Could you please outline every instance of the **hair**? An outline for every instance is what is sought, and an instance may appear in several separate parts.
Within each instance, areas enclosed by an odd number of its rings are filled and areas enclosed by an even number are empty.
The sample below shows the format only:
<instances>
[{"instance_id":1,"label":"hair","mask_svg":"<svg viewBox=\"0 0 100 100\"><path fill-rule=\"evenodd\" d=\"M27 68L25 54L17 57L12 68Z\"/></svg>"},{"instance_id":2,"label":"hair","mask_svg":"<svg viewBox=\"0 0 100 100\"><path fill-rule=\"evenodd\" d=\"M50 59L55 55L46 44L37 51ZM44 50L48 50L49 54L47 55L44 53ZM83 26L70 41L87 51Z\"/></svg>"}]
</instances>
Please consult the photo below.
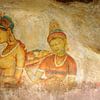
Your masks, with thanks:
<instances>
[{"instance_id":1,"label":"hair","mask_svg":"<svg viewBox=\"0 0 100 100\"><path fill-rule=\"evenodd\" d=\"M14 23L10 17L5 15L6 16L1 17L0 26L0 28L4 29L2 30L7 30L7 28L10 28L12 33L13 33ZM7 27L2 23L5 19L9 22L9 26Z\"/></svg>"},{"instance_id":2,"label":"hair","mask_svg":"<svg viewBox=\"0 0 100 100\"><path fill-rule=\"evenodd\" d=\"M47 39L48 43L53 39L56 38L61 38L65 40L66 38L67 40L67 37L65 33L63 32L55 32L50 34L49 34Z\"/></svg>"}]
</instances>

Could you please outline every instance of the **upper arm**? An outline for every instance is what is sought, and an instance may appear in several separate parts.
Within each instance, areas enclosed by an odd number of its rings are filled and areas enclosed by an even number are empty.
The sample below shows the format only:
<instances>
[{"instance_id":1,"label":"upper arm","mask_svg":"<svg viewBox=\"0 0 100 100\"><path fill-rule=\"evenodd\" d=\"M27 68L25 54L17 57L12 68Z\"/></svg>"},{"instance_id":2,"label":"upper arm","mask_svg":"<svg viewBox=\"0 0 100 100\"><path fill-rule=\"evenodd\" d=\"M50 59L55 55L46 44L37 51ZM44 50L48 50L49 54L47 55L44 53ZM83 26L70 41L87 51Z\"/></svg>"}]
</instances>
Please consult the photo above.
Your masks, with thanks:
<instances>
[{"instance_id":1,"label":"upper arm","mask_svg":"<svg viewBox=\"0 0 100 100\"><path fill-rule=\"evenodd\" d=\"M38 69L37 70L35 74L36 77L41 78L45 78L46 76L45 75L45 71L47 67L46 60L45 58L40 64Z\"/></svg>"},{"instance_id":2,"label":"upper arm","mask_svg":"<svg viewBox=\"0 0 100 100\"><path fill-rule=\"evenodd\" d=\"M69 75L76 75L77 71L77 66L75 61L71 56L68 60L69 64Z\"/></svg>"},{"instance_id":3,"label":"upper arm","mask_svg":"<svg viewBox=\"0 0 100 100\"><path fill-rule=\"evenodd\" d=\"M47 67L47 59L45 59L40 63L39 68L40 70L44 70L45 71Z\"/></svg>"}]
</instances>

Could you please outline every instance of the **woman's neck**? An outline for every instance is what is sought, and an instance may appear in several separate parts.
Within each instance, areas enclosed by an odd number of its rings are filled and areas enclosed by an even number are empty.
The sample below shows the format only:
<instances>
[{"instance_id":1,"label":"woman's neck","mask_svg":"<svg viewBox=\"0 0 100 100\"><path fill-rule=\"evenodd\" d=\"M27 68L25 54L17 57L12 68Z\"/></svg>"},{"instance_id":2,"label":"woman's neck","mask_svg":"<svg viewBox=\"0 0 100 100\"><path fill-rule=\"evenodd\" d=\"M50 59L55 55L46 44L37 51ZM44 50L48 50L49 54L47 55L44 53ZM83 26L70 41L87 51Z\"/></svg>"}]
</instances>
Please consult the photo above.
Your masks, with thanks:
<instances>
[{"instance_id":1,"label":"woman's neck","mask_svg":"<svg viewBox=\"0 0 100 100\"><path fill-rule=\"evenodd\" d=\"M15 39L15 40L8 42L7 41L7 46L12 46L16 45L18 41Z\"/></svg>"},{"instance_id":2,"label":"woman's neck","mask_svg":"<svg viewBox=\"0 0 100 100\"><path fill-rule=\"evenodd\" d=\"M55 55L54 60L55 66L57 67L58 65L58 67L63 65L65 63L67 56L67 54L66 54L62 56L59 56Z\"/></svg>"},{"instance_id":3,"label":"woman's neck","mask_svg":"<svg viewBox=\"0 0 100 100\"><path fill-rule=\"evenodd\" d=\"M66 55L66 51L64 50L54 55L57 55L58 57L62 57Z\"/></svg>"}]
</instances>

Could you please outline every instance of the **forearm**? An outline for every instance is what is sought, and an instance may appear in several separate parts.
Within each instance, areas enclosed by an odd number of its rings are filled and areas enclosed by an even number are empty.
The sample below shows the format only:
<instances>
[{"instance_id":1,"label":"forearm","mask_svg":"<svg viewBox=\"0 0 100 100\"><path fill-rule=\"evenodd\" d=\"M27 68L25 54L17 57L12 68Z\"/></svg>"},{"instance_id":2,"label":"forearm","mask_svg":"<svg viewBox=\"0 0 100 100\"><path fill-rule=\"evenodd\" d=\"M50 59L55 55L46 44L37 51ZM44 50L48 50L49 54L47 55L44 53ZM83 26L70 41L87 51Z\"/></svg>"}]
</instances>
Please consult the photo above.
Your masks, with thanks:
<instances>
[{"instance_id":1,"label":"forearm","mask_svg":"<svg viewBox=\"0 0 100 100\"><path fill-rule=\"evenodd\" d=\"M23 71L23 67L16 67L15 74L14 76L17 81L18 81L22 78L21 77Z\"/></svg>"}]
</instances>

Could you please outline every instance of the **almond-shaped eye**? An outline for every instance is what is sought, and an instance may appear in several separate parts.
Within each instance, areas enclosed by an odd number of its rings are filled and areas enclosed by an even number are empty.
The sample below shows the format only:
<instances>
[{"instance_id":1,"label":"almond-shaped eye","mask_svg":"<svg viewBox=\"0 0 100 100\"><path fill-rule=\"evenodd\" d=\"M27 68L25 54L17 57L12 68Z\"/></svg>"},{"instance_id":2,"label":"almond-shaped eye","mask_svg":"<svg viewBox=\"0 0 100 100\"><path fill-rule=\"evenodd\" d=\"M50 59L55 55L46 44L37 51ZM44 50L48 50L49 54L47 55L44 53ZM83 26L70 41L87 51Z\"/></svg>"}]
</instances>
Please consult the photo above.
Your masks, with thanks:
<instances>
[{"instance_id":1,"label":"almond-shaped eye","mask_svg":"<svg viewBox=\"0 0 100 100\"><path fill-rule=\"evenodd\" d=\"M7 29L2 27L1 29L0 27L1 30L6 31L7 31Z\"/></svg>"}]
</instances>

